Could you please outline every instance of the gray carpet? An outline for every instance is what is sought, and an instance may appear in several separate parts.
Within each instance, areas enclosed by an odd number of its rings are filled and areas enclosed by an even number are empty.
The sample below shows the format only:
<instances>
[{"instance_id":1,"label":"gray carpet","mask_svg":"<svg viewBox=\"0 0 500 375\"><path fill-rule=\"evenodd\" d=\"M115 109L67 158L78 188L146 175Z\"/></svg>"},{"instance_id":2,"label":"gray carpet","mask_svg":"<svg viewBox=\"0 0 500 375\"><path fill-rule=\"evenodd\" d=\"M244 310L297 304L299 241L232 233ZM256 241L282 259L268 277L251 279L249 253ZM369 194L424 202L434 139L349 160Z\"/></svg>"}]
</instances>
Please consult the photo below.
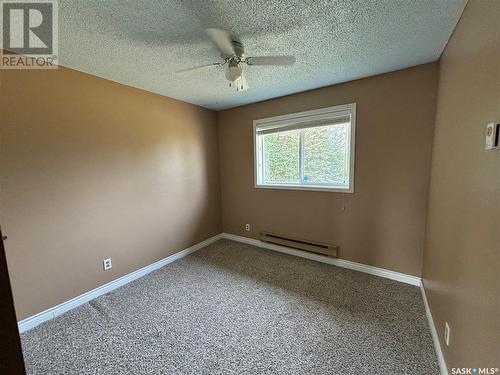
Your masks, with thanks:
<instances>
[{"instance_id":1,"label":"gray carpet","mask_svg":"<svg viewBox=\"0 0 500 375\"><path fill-rule=\"evenodd\" d=\"M425 375L440 374L419 288L382 278L265 250L226 240L221 240L193 254L22 334L22 343L28 374L331 374L398 374Z\"/></svg>"}]
</instances>

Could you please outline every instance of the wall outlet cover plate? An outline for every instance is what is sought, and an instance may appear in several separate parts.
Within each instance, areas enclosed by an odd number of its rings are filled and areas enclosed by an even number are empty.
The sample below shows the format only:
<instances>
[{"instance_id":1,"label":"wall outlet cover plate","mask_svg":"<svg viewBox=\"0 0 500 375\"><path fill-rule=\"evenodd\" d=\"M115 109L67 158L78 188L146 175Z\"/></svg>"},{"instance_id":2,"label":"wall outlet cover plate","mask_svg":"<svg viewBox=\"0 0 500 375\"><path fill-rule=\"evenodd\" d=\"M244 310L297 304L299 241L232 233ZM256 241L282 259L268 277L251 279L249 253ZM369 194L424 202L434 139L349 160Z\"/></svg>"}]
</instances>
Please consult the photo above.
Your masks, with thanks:
<instances>
[{"instance_id":1,"label":"wall outlet cover plate","mask_svg":"<svg viewBox=\"0 0 500 375\"><path fill-rule=\"evenodd\" d=\"M112 262L110 258L103 260L103 264L104 270L108 270L112 268Z\"/></svg>"},{"instance_id":2,"label":"wall outlet cover plate","mask_svg":"<svg viewBox=\"0 0 500 375\"><path fill-rule=\"evenodd\" d=\"M485 138L485 149L488 150L492 150L498 147L499 128L499 124L495 123L490 123L486 125Z\"/></svg>"}]
</instances>

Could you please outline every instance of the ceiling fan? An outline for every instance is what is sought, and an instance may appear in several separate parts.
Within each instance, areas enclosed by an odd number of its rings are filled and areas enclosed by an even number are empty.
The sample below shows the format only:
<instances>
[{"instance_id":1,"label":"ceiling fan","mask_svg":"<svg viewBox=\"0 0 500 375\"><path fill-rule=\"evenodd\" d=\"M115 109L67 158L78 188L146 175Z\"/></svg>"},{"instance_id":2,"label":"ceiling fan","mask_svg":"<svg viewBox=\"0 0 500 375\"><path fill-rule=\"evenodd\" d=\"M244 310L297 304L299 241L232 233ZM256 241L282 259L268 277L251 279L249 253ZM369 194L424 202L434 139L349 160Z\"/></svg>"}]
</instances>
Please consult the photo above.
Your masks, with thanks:
<instances>
[{"instance_id":1,"label":"ceiling fan","mask_svg":"<svg viewBox=\"0 0 500 375\"><path fill-rule=\"evenodd\" d=\"M245 56L243 44L235 38L228 32L224 30L216 28L210 28L206 30L208 36L221 53L222 62L217 62L176 71L180 74L216 67L225 67L225 76L229 82L229 86L235 86L237 91L243 91L248 89L248 85L243 74L243 64L251 66L284 66L294 64L296 60L294 56L272 56L250 57Z\"/></svg>"}]
</instances>

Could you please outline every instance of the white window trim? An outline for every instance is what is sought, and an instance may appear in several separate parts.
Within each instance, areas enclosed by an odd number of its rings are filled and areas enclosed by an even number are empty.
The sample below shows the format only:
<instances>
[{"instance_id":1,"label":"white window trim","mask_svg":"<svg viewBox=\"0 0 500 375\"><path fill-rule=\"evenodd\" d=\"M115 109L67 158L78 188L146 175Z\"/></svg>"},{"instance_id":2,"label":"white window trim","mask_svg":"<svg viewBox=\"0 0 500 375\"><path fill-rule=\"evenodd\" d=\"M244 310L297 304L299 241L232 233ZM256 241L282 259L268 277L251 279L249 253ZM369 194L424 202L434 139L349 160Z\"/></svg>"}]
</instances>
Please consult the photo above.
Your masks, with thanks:
<instances>
[{"instance_id":1,"label":"white window trim","mask_svg":"<svg viewBox=\"0 0 500 375\"><path fill-rule=\"evenodd\" d=\"M354 193L355 148L356 128L356 102L348 104L318 109L290 114L254 120L253 123L254 162L254 184L255 188L272 189L298 190L331 192ZM284 124L292 122L296 122L301 119L316 120L327 119L334 116L338 116L338 112L344 112L349 111L351 115L351 127L349 145L349 183L348 187L335 187L330 184L324 187L318 185L294 184L285 185L283 184L259 184L258 178L260 158L258 148L256 131L258 127L267 126L275 126L280 123Z\"/></svg>"}]
</instances>

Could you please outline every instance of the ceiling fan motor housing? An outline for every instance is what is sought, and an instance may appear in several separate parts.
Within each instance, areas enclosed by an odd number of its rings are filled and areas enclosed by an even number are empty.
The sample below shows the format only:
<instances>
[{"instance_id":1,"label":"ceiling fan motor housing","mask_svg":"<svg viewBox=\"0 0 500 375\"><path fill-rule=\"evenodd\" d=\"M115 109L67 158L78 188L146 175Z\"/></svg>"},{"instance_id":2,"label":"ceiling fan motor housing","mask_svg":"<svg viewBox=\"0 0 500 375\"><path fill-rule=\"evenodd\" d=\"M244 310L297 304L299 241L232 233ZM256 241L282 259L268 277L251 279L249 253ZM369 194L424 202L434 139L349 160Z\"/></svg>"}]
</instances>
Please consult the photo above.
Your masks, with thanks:
<instances>
[{"instance_id":1,"label":"ceiling fan motor housing","mask_svg":"<svg viewBox=\"0 0 500 375\"><path fill-rule=\"evenodd\" d=\"M244 55L244 48L241 42L235 41L237 40L232 40L231 42L234 52L234 54L228 54L222 53L221 56L224 60L237 57L235 58L243 59Z\"/></svg>"},{"instance_id":2,"label":"ceiling fan motor housing","mask_svg":"<svg viewBox=\"0 0 500 375\"><path fill-rule=\"evenodd\" d=\"M243 58L244 54L244 49L242 43L241 43L237 41L233 40L232 43L233 46L235 51L236 56Z\"/></svg>"},{"instance_id":3,"label":"ceiling fan motor housing","mask_svg":"<svg viewBox=\"0 0 500 375\"><path fill-rule=\"evenodd\" d=\"M225 75L228 80L233 82L240 78L242 74L242 69L240 63L243 59L244 54L244 50L243 46L240 42L233 40L232 45L234 49L235 54L232 56L223 56L227 62L227 67L225 71Z\"/></svg>"}]
</instances>

